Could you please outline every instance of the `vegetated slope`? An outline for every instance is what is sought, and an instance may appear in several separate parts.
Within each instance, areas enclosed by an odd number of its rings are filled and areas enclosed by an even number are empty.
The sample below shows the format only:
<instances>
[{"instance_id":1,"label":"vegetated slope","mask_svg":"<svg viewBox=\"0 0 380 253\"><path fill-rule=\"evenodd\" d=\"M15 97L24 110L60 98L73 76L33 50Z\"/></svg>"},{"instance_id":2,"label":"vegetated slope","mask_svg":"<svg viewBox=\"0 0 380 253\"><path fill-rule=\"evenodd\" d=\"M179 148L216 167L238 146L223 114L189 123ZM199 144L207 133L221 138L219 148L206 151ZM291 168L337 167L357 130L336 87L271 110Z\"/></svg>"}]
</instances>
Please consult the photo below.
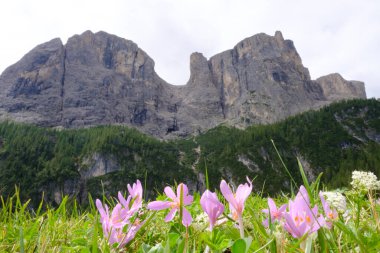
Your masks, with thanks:
<instances>
[{"instance_id":1,"label":"vegetated slope","mask_svg":"<svg viewBox=\"0 0 380 253\"><path fill-rule=\"evenodd\" d=\"M222 177L236 184L241 183L247 175L254 180L255 190L272 193L289 190L290 180L272 144L271 139L275 143L286 165L296 181L300 182L296 157L300 158L310 179L324 172L323 180L328 186L339 187L348 184L352 169L369 170L380 176L380 102L374 99L368 100L354 100L337 103L317 111L310 111L275 124L253 126L243 130L224 126L220 126L191 139L170 141L160 141L129 128L120 126L106 126L73 130L56 130L8 122L0 123L0 194L7 195L14 191L14 184L19 185L24 198L31 198L36 201L41 198L41 192L45 191L45 198L59 203L61 194L77 195L80 200L85 199L88 191L97 196L104 192L115 194L116 191L126 189L126 185L138 178L146 182L147 189L154 195L154 188L161 189L164 185L182 181L186 182L191 189L203 188L204 173L207 168L211 188L217 187Z\"/></svg>"},{"instance_id":2,"label":"vegetated slope","mask_svg":"<svg viewBox=\"0 0 380 253\"><path fill-rule=\"evenodd\" d=\"M206 162L199 166L207 165L211 180L215 183L219 180L220 176L232 176L232 180L236 182L244 180L245 174L256 178L255 182L256 190L262 189L266 192L275 192L288 189L290 180L271 142L273 140L293 177L300 182L299 172L296 157L299 157L309 177L316 177L320 172L324 173L323 182L333 187L341 187L347 185L351 175L351 171L357 169L374 171L378 176L380 172L380 101L373 100L355 100L337 103L317 111L310 111L276 124L269 125L253 126L245 130L223 127L216 128L197 138L197 142L201 145L203 158Z\"/></svg>"},{"instance_id":3,"label":"vegetated slope","mask_svg":"<svg viewBox=\"0 0 380 253\"><path fill-rule=\"evenodd\" d=\"M41 199L42 191L45 191L45 198L59 202L61 193L76 195L81 199L86 197L87 185L92 192L102 192L101 177L105 183L104 190L113 189L124 190L128 183L138 178L143 179L148 173L147 183L150 188L161 188L165 182L172 182L176 179L193 176L187 167L178 163L179 151L172 143L161 142L149 136L142 134L136 130L117 126L106 126L84 129L60 131L28 125L6 122L0 124L1 147L0 158L0 194L7 195L13 193L15 184L21 187L22 198L32 198L34 202ZM98 178L92 177L91 170L97 176L113 170L117 171ZM106 179L110 179L113 183L107 184ZM179 177L178 172L183 172L183 176Z\"/></svg>"}]
</instances>

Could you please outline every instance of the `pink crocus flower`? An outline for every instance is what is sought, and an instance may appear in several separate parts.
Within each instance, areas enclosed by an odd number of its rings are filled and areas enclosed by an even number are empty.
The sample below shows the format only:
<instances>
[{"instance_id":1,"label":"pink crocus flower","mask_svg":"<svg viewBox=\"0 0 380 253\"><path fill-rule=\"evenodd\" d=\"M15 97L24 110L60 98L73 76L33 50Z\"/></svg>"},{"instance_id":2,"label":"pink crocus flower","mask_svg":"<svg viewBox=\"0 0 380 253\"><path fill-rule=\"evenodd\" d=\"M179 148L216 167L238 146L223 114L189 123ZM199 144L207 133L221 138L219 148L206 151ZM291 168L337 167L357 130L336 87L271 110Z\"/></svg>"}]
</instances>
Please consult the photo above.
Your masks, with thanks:
<instances>
[{"instance_id":1,"label":"pink crocus flower","mask_svg":"<svg viewBox=\"0 0 380 253\"><path fill-rule=\"evenodd\" d=\"M123 208L122 207L123 214L124 214L130 217L134 215L142 206L142 196L143 192L141 184L142 183L138 180L135 182L131 188L130 184L127 185L129 194L126 200L123 195L119 190L118 195L119 203L121 204Z\"/></svg>"},{"instance_id":2,"label":"pink crocus flower","mask_svg":"<svg viewBox=\"0 0 380 253\"><path fill-rule=\"evenodd\" d=\"M132 216L128 209L123 208L121 204L119 203L118 202L114 208L113 208L110 219L109 225L113 228L121 228L128 224L131 217Z\"/></svg>"},{"instance_id":3,"label":"pink crocus flower","mask_svg":"<svg viewBox=\"0 0 380 253\"><path fill-rule=\"evenodd\" d=\"M332 221L338 218L338 214L336 210L331 209L330 206L323 196L322 192L319 193L319 194L321 201L324 212L327 219L324 225L329 229L331 229L332 225Z\"/></svg>"},{"instance_id":4,"label":"pink crocus flower","mask_svg":"<svg viewBox=\"0 0 380 253\"><path fill-rule=\"evenodd\" d=\"M216 223L218 218L224 211L224 206L219 200L216 194L216 193L206 190L202 195L200 201L202 208L209 218L209 219L210 228L211 232Z\"/></svg>"},{"instance_id":5,"label":"pink crocus flower","mask_svg":"<svg viewBox=\"0 0 380 253\"><path fill-rule=\"evenodd\" d=\"M233 193L231 189L224 179L222 180L220 185L220 189L222 193L225 198L229 203L230 209L232 213L233 217L233 219L238 220L240 232L241 237L244 237L244 228L243 223L242 214L244 210L244 205L246 200L251 193L252 189L252 183L247 176L247 182L249 183L241 184L239 185L235 193Z\"/></svg>"},{"instance_id":6,"label":"pink crocus flower","mask_svg":"<svg viewBox=\"0 0 380 253\"><path fill-rule=\"evenodd\" d=\"M124 211L128 213L129 216L131 216L138 211L139 208L140 207L131 205L132 196L130 195L129 195L126 200L120 191L119 190L118 195L119 202L122 206Z\"/></svg>"},{"instance_id":7,"label":"pink crocus flower","mask_svg":"<svg viewBox=\"0 0 380 253\"><path fill-rule=\"evenodd\" d=\"M119 202L115 206L111 212L106 204L103 206L102 202L98 199L96 199L96 206L100 214L100 220L102 224L103 232L104 236L108 239L108 243L111 245L118 243L118 247L122 247L135 237L137 232L143 223L142 224L136 215L141 207L142 205L142 189L141 184L138 179L137 182L131 187L128 183L128 188L130 195L129 194L126 200L119 191L118 196Z\"/></svg>"},{"instance_id":8,"label":"pink crocus flower","mask_svg":"<svg viewBox=\"0 0 380 253\"><path fill-rule=\"evenodd\" d=\"M169 208L171 209L167 216L165 218L165 222L168 222L172 220L177 212L180 208L181 203L180 202L181 190L183 198L182 217L182 224L187 227L191 224L192 220L191 215L185 207L185 206L190 205L193 201L193 196L188 195L188 187L182 183L177 186L177 196L173 191L171 187L165 187L164 191L167 196L172 201L153 201L148 204L148 209L155 210L161 210Z\"/></svg>"},{"instance_id":9,"label":"pink crocus flower","mask_svg":"<svg viewBox=\"0 0 380 253\"><path fill-rule=\"evenodd\" d=\"M276 221L280 221L283 217L284 212L286 211L287 205L288 204L284 204L279 208L277 209L275 202L270 198L268 198L268 205L269 209L265 209L261 211L268 214L269 214L272 223ZM263 221L263 225L266 227L270 226L269 225L269 218L267 218L267 219Z\"/></svg>"},{"instance_id":10,"label":"pink crocus flower","mask_svg":"<svg viewBox=\"0 0 380 253\"><path fill-rule=\"evenodd\" d=\"M129 195L126 200L120 191L119 193L118 191L118 197L119 201L128 212L132 216L136 211L142 207L142 201L143 191L141 183L138 179L132 186L129 183L127 186L129 194Z\"/></svg>"},{"instance_id":11,"label":"pink crocus flower","mask_svg":"<svg viewBox=\"0 0 380 253\"><path fill-rule=\"evenodd\" d=\"M294 200L295 201L289 200L289 212L284 213L285 222L284 227L294 238L300 238L307 234L311 234L317 231L325 222L324 218L318 212L318 207L316 204L312 209L310 206L310 202L309 197L307 191L304 186L301 186L299 191Z\"/></svg>"},{"instance_id":12,"label":"pink crocus flower","mask_svg":"<svg viewBox=\"0 0 380 253\"><path fill-rule=\"evenodd\" d=\"M104 207L99 199L96 199L96 205L101 217L100 218L101 224L102 222L103 233L106 238L108 238L108 243L111 245L117 243L119 248L123 247L125 245L134 238L137 232L143 224L137 219L132 222L131 219L134 213L129 210L125 208L118 202L110 215L108 207L105 203ZM124 228L127 227L127 229Z\"/></svg>"},{"instance_id":13,"label":"pink crocus flower","mask_svg":"<svg viewBox=\"0 0 380 253\"><path fill-rule=\"evenodd\" d=\"M105 203L104 207L102 203L99 199L96 199L96 206L100 214L100 221L102 225L103 231L105 237L108 237L109 235L108 231L110 230L110 220L109 209L107 205Z\"/></svg>"},{"instance_id":14,"label":"pink crocus flower","mask_svg":"<svg viewBox=\"0 0 380 253\"><path fill-rule=\"evenodd\" d=\"M136 236L136 234L142 225L143 224L139 222L135 222L135 224L132 224L128 227L127 232L123 232L124 228L114 228L110 231L109 242L110 245L117 243L119 248L123 247L129 242Z\"/></svg>"},{"instance_id":15,"label":"pink crocus flower","mask_svg":"<svg viewBox=\"0 0 380 253\"><path fill-rule=\"evenodd\" d=\"M128 210L124 209L120 203L117 203L115 207L113 209L111 213L109 212L108 207L105 203L104 207L99 199L96 200L96 205L101 217L100 216L100 221L101 221L104 234L107 238L110 234L111 230L116 229L122 228L127 224L129 224L129 220L130 216Z\"/></svg>"},{"instance_id":16,"label":"pink crocus flower","mask_svg":"<svg viewBox=\"0 0 380 253\"><path fill-rule=\"evenodd\" d=\"M128 191L133 201L132 208L134 207L141 208L142 206L143 189L140 181L138 179L132 186L129 184L127 185Z\"/></svg>"}]
</instances>

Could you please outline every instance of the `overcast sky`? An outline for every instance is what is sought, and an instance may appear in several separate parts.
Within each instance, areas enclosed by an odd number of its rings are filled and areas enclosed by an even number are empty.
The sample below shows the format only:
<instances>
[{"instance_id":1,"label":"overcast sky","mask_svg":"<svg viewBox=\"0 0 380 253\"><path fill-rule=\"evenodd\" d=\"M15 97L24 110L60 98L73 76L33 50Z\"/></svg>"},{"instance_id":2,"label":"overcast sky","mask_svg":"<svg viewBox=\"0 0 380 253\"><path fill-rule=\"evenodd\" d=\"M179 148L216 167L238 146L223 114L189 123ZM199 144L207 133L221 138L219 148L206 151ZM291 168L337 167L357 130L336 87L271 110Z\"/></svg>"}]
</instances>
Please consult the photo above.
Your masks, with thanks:
<instances>
[{"instance_id":1,"label":"overcast sky","mask_svg":"<svg viewBox=\"0 0 380 253\"><path fill-rule=\"evenodd\" d=\"M170 84L185 84L189 78L189 57L192 52L201 52L208 58L218 53L231 48L245 38L261 32L273 35L277 29L282 31L284 38L293 40L304 64L309 70L313 79L330 73L339 72L346 80L360 80L366 83L367 96L380 98L380 0L320 0L316 1L300 0L172 0L98 0L6 0L0 2L0 72L17 61L25 54L37 45L57 37L61 38L64 43L74 34L80 34L87 30L96 32L101 30L134 41L154 59L157 73Z\"/></svg>"}]
</instances>

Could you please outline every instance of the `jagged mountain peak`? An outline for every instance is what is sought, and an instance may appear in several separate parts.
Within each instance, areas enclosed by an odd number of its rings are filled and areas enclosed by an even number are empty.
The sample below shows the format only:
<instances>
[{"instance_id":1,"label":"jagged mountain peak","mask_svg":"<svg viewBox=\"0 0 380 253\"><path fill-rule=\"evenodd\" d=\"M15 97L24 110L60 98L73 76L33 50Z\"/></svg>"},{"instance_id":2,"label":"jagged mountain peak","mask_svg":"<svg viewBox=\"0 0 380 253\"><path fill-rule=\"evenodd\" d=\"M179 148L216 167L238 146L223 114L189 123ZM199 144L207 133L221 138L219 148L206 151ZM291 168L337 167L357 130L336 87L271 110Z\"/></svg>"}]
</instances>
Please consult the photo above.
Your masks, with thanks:
<instances>
[{"instance_id":1,"label":"jagged mountain peak","mask_svg":"<svg viewBox=\"0 0 380 253\"><path fill-rule=\"evenodd\" d=\"M243 127L253 124L274 122L303 111L319 107L337 100L360 97L365 97L364 83L348 81L334 74L311 81L308 69L304 67L292 41L284 39L282 33L278 31L272 36L261 33L240 41L234 48L220 53L207 59L200 53L193 53L190 57L190 78L187 85L181 86L170 85L158 76L154 70L154 61L134 42L103 32L87 31L81 34L72 36L64 46L60 39L55 39L34 48L18 62L5 70L0 77L0 118L55 127L82 127L106 124L119 124L128 125L160 138L169 138L175 136L187 136L216 126L222 123Z\"/></svg>"}]
</instances>

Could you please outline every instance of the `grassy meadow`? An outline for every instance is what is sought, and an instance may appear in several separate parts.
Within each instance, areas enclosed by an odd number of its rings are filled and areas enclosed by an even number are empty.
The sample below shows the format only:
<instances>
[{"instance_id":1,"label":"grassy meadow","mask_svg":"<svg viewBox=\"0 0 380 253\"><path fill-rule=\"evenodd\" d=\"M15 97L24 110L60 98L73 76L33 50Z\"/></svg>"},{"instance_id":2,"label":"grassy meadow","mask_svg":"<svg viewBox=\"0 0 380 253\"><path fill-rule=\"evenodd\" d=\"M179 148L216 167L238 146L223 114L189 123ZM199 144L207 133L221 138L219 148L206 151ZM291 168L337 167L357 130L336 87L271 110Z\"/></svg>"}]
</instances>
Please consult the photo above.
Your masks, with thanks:
<instances>
[{"instance_id":1,"label":"grassy meadow","mask_svg":"<svg viewBox=\"0 0 380 253\"><path fill-rule=\"evenodd\" d=\"M294 186L293 194L279 194L273 199L277 207L273 207L260 193L253 193L249 178L236 188L224 182L210 199L203 200L205 194L188 192L184 183L173 187L174 193L167 187L164 193L160 193L156 200L147 201L143 200L143 189L134 183L133 186L128 185L128 191L117 197L103 198L95 201L89 196L89 207L83 210L74 200L66 197L56 209L41 202L37 209L30 208L29 203L20 201L18 188L15 195L7 198L1 196L0 216L0 252L151 252L319 252L380 252L380 202L377 198L376 190L380 188L380 183L374 174L363 172L355 172L349 188L326 193L320 183L321 174L316 181L309 183L300 165L300 173L303 179L303 186ZM166 222L168 210L157 210L158 204L177 211L170 221ZM185 221L186 211L191 215L191 221ZM118 236L112 238L112 231L119 231ZM325 193L323 201L320 195L321 191ZM213 217L215 223L210 227L210 222ZM128 215L123 215L123 211L129 211ZM280 214L280 207L286 205Z\"/></svg>"}]
</instances>

